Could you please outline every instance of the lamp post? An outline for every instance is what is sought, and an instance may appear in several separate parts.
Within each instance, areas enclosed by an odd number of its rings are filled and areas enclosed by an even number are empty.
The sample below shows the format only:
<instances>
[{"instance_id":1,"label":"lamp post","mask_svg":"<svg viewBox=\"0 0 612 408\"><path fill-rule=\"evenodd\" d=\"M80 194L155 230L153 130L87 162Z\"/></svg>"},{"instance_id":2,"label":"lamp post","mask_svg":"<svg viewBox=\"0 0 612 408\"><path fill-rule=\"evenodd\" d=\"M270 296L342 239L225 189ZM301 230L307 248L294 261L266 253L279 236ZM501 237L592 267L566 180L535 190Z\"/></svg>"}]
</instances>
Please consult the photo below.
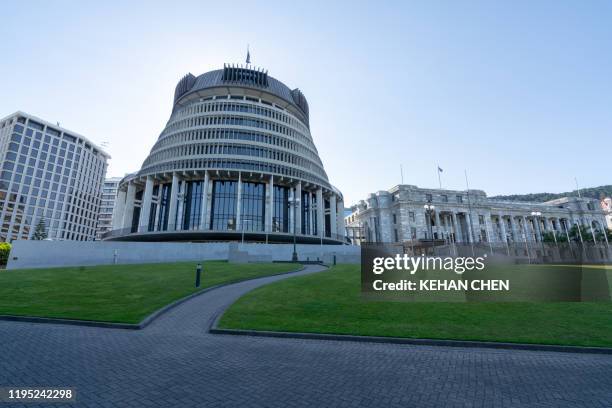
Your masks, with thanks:
<instances>
[{"instance_id":1,"label":"lamp post","mask_svg":"<svg viewBox=\"0 0 612 408\"><path fill-rule=\"evenodd\" d=\"M294 196L288 199L288 204L289 208L293 207L293 248L292 259L293 263L298 261L298 256L296 248L296 236L297 232L296 225L296 212L300 203L300 199Z\"/></svg>"},{"instance_id":2,"label":"lamp post","mask_svg":"<svg viewBox=\"0 0 612 408\"><path fill-rule=\"evenodd\" d=\"M435 206L431 204L431 201L428 201L424 206L424 207L428 220L429 231L430 237L433 242L433 228L431 220L431 216L435 210Z\"/></svg>"}]
</instances>

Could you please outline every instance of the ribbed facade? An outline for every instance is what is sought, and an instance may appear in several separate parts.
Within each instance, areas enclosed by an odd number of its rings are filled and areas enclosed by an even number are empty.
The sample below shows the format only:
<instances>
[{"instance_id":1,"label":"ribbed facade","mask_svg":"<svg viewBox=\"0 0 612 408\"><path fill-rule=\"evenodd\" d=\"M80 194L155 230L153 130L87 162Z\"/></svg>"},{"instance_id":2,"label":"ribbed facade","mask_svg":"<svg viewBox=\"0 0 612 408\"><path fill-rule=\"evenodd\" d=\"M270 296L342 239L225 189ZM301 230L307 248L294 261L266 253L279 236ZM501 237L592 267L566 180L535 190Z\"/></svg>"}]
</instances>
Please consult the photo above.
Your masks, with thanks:
<instances>
[{"instance_id":1,"label":"ribbed facade","mask_svg":"<svg viewBox=\"0 0 612 408\"><path fill-rule=\"evenodd\" d=\"M342 195L330 183L310 133L308 104L303 94L297 89L292 90L262 70L226 65L224 69L209 72L196 77L191 74L184 76L176 86L172 114L138 173L125 178L120 185L113 221L115 230L106 235L106 239L153 240L198 240L241 239L261 241L288 241L296 233L300 242L343 242Z\"/></svg>"}]
</instances>

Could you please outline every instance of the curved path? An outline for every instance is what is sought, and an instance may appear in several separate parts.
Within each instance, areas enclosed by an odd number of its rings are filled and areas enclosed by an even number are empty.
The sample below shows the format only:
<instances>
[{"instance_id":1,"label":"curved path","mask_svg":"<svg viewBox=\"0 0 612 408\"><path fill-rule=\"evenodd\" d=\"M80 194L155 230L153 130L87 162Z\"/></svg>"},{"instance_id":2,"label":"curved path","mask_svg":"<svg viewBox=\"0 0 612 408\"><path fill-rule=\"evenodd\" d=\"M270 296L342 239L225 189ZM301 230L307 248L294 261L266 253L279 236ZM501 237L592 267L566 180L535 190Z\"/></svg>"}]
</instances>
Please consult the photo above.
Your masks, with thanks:
<instances>
[{"instance_id":1,"label":"curved path","mask_svg":"<svg viewBox=\"0 0 612 408\"><path fill-rule=\"evenodd\" d=\"M177 307L161 317L145 329L138 331L0 321L0 386L71 386L77 388L77 403L69 406L98 407L347 407L413 407L491 407L531 406L536 407L612 407L612 356L548 352L402 345L221 335L207 334L208 325L216 315L243 294L259 286L285 278L320 271L321 267L309 266L303 271L288 275L272 276L230 285L208 292Z\"/></svg>"}]
</instances>

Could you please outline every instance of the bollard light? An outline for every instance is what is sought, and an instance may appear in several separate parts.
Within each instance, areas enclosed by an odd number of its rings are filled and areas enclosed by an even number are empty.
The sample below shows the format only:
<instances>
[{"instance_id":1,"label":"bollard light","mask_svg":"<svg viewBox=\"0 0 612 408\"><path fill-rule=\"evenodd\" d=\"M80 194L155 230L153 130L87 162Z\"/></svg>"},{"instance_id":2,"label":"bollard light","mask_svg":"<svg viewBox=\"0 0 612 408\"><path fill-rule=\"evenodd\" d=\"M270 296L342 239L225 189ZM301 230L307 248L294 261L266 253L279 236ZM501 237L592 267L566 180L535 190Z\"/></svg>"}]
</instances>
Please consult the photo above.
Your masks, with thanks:
<instances>
[{"instance_id":1,"label":"bollard light","mask_svg":"<svg viewBox=\"0 0 612 408\"><path fill-rule=\"evenodd\" d=\"M196 288L200 287L201 277L202 267L201 263L198 263L196 267L196 275L195 286Z\"/></svg>"}]
</instances>

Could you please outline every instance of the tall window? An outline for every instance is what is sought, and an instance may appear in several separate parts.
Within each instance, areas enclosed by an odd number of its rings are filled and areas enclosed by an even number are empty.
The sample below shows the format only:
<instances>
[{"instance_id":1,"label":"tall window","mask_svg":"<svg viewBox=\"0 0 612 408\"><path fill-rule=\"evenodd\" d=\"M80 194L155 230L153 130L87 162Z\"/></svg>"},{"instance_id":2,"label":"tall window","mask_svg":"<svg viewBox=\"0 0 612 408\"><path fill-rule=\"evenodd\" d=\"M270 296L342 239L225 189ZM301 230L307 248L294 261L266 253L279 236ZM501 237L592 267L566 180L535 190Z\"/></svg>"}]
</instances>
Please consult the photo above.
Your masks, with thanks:
<instances>
[{"instance_id":1,"label":"tall window","mask_svg":"<svg viewBox=\"0 0 612 408\"><path fill-rule=\"evenodd\" d=\"M214 230L236 230L236 215L237 193L237 182L233 181L214 181L213 186L212 215L210 228Z\"/></svg>"},{"instance_id":2,"label":"tall window","mask_svg":"<svg viewBox=\"0 0 612 408\"><path fill-rule=\"evenodd\" d=\"M187 182L184 200L184 207L183 230L190 230L199 229L199 225L201 216L202 199L203 189L203 181L190 181L192 182Z\"/></svg>"},{"instance_id":3,"label":"tall window","mask_svg":"<svg viewBox=\"0 0 612 408\"><path fill-rule=\"evenodd\" d=\"M289 202L288 201L289 189L284 187L278 186L274 186L273 198L274 204L273 208L272 231L277 232L288 232L289 230L288 226L289 222L288 209Z\"/></svg>"},{"instance_id":4,"label":"tall window","mask_svg":"<svg viewBox=\"0 0 612 408\"><path fill-rule=\"evenodd\" d=\"M254 183L247 182L242 183L241 202L241 219L242 229L246 231L264 231L265 209L265 184L261 183Z\"/></svg>"}]
</instances>

